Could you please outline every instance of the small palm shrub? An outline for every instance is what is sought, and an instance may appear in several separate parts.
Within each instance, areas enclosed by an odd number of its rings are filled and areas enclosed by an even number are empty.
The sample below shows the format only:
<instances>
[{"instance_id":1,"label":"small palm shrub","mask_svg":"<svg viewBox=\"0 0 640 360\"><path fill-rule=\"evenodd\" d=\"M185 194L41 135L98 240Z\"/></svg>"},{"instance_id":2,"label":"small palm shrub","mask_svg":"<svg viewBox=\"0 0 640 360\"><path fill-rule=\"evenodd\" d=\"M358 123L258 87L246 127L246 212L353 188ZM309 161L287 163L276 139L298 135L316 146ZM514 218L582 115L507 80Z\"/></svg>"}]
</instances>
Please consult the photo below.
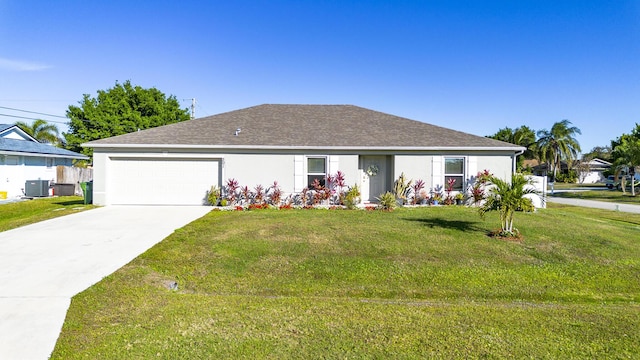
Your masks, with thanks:
<instances>
[{"instance_id":1,"label":"small palm shrub","mask_svg":"<svg viewBox=\"0 0 640 360\"><path fill-rule=\"evenodd\" d=\"M530 194L538 194L534 188L526 186L531 184L531 180L526 178L521 174L513 174L510 183L494 176L489 177L487 183L487 196L484 203L480 206L479 211L481 218L486 213L490 211L498 211L500 215L501 229L498 235L502 237L517 237L521 234L514 226L514 215L516 211L531 212L536 209L533 205L531 199L524 196Z\"/></svg>"}]
</instances>

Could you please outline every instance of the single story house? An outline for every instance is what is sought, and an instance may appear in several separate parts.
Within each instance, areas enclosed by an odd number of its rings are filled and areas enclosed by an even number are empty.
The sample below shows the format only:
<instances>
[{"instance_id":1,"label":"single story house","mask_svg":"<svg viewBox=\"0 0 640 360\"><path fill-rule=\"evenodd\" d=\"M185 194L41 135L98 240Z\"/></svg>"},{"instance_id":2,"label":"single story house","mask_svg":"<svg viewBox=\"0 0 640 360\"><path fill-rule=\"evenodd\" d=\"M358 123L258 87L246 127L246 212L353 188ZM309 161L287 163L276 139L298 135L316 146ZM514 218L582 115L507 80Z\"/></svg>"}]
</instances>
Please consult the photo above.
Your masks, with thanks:
<instances>
[{"instance_id":1,"label":"single story house","mask_svg":"<svg viewBox=\"0 0 640 360\"><path fill-rule=\"evenodd\" d=\"M610 169L612 165L610 162L597 158L586 161L573 160L572 164L572 169L576 171L578 184L587 184L604 183L606 180L604 173ZM539 176L547 176L551 177L552 173L552 167L548 168L546 163L542 163L537 160L526 160L524 165L530 168L533 174ZM560 161L560 167L558 170L558 174L569 174L569 169L567 161Z\"/></svg>"},{"instance_id":2,"label":"single story house","mask_svg":"<svg viewBox=\"0 0 640 360\"><path fill-rule=\"evenodd\" d=\"M24 196L26 182L32 180L40 180L52 182L57 182L56 165L71 166L74 159L80 159L89 160L87 156L47 144L41 143L16 125L6 124L0 124L0 193L3 197L12 198Z\"/></svg>"},{"instance_id":3,"label":"single story house","mask_svg":"<svg viewBox=\"0 0 640 360\"><path fill-rule=\"evenodd\" d=\"M222 186L231 177L241 185L252 188L259 184L266 187L277 180L284 194L299 193L316 179L343 172L347 185L360 185L363 201L374 201L380 194L392 189L394 181L403 172L408 179L423 179L427 189L445 186L447 179L456 179L456 191L463 191L484 168L501 178L509 178L514 170L516 157L524 151L523 147L351 105L280 105L266 104L89 142L82 145L94 149L94 168L93 199L95 204L164 204L199 205L205 202L206 194L212 185Z\"/></svg>"},{"instance_id":4,"label":"single story house","mask_svg":"<svg viewBox=\"0 0 640 360\"><path fill-rule=\"evenodd\" d=\"M578 179L579 183L588 184L603 183L606 181L607 177L603 175L605 171L609 171L613 163L597 158L595 158L577 165L578 173Z\"/></svg>"}]
</instances>

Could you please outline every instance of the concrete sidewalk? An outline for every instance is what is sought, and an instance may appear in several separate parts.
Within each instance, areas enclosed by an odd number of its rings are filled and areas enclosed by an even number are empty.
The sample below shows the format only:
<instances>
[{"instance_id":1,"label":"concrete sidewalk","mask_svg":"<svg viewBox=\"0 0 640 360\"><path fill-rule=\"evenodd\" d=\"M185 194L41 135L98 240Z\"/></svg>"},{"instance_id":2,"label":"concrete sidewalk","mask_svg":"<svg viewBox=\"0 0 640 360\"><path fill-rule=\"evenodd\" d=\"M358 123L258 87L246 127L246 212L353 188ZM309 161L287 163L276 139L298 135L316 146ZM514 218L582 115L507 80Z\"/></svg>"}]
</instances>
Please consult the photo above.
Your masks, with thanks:
<instances>
[{"instance_id":1,"label":"concrete sidewalk","mask_svg":"<svg viewBox=\"0 0 640 360\"><path fill-rule=\"evenodd\" d=\"M118 269L169 235L175 230L206 214L212 208L192 206L109 206L58 218L0 233L0 359L47 359L55 346L72 297Z\"/></svg>"},{"instance_id":2,"label":"concrete sidewalk","mask_svg":"<svg viewBox=\"0 0 640 360\"><path fill-rule=\"evenodd\" d=\"M564 198L549 196L547 196L547 202L551 202L563 204L570 205L593 208L633 213L640 213L640 205L626 204L601 201L588 200L569 198Z\"/></svg>"}]
</instances>

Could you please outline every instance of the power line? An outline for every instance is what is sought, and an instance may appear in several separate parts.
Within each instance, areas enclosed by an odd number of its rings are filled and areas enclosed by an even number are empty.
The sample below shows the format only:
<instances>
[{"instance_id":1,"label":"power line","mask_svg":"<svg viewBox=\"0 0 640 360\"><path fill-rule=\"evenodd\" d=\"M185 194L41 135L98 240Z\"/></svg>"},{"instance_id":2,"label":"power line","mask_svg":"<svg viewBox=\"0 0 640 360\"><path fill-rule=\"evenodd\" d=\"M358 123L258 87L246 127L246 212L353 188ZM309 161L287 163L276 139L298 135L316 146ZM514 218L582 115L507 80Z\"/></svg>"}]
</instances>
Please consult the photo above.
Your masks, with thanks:
<instances>
[{"instance_id":1,"label":"power line","mask_svg":"<svg viewBox=\"0 0 640 360\"><path fill-rule=\"evenodd\" d=\"M19 116L15 115L5 114L0 113L0 116L10 117L15 118L31 120L43 120L45 119L41 119L29 117ZM44 121L50 122L63 124L67 124L67 122L58 121L52 120L46 120Z\"/></svg>"},{"instance_id":2,"label":"power line","mask_svg":"<svg viewBox=\"0 0 640 360\"><path fill-rule=\"evenodd\" d=\"M48 116L53 117L66 119L66 117L65 116L55 115L37 112L24 110L20 109L12 108L8 107L0 106L0 108L5 109L22 112L35 114Z\"/></svg>"},{"instance_id":3,"label":"power line","mask_svg":"<svg viewBox=\"0 0 640 360\"><path fill-rule=\"evenodd\" d=\"M200 104L199 102L195 104L197 105L196 106L203 111L206 116L208 116L211 114L205 110Z\"/></svg>"}]
</instances>

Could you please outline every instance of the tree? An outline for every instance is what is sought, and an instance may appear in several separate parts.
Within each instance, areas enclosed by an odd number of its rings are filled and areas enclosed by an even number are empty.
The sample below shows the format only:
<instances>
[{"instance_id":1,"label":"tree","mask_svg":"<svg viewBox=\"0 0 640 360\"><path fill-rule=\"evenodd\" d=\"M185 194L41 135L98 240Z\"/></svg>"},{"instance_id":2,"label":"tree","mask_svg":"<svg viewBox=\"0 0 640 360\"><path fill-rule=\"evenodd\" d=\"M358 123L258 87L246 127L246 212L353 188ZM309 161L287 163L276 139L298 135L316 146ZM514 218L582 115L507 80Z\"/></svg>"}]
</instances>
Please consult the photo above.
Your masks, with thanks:
<instances>
[{"instance_id":1,"label":"tree","mask_svg":"<svg viewBox=\"0 0 640 360\"><path fill-rule=\"evenodd\" d=\"M582 159L586 161L588 161L592 160L596 158L601 159L607 161L611 161L612 157L612 147L608 146L597 146L593 148L588 152L589 153L583 154Z\"/></svg>"},{"instance_id":2,"label":"tree","mask_svg":"<svg viewBox=\"0 0 640 360\"><path fill-rule=\"evenodd\" d=\"M487 137L525 147L526 149L522 155L518 157L517 163L518 169L522 168L523 159L533 159L535 156L535 152L536 136L535 131L524 125L514 129L507 127L501 129L495 134Z\"/></svg>"},{"instance_id":3,"label":"tree","mask_svg":"<svg viewBox=\"0 0 640 360\"><path fill-rule=\"evenodd\" d=\"M61 142L59 135L59 131L56 125L50 124L46 121L41 119L36 119L30 124L23 122L19 121L14 124L18 126L27 133L38 141L42 143L48 143L58 146Z\"/></svg>"},{"instance_id":4,"label":"tree","mask_svg":"<svg viewBox=\"0 0 640 360\"><path fill-rule=\"evenodd\" d=\"M562 161L565 160L569 168L571 168L581 149L579 143L575 137L576 134L581 134L580 129L574 126L568 126L572 123L566 119L554 124L549 132L545 129L538 131L537 152L541 161L551 164L553 171L553 181L555 182L557 171Z\"/></svg>"},{"instance_id":5,"label":"tree","mask_svg":"<svg viewBox=\"0 0 640 360\"><path fill-rule=\"evenodd\" d=\"M132 86L129 80L122 84L116 83L113 88L105 90L99 90L96 99L84 93L83 100L79 102L79 106L69 106L67 116L70 120L69 133L64 133L68 149L92 156L92 149L80 147L82 143L100 139L187 120L191 117L187 108L181 109L178 101L173 95L168 97L156 88L145 89L139 86Z\"/></svg>"},{"instance_id":6,"label":"tree","mask_svg":"<svg viewBox=\"0 0 640 360\"><path fill-rule=\"evenodd\" d=\"M489 211L498 211L500 216L501 226L501 230L498 236L505 236L510 237L515 236L519 236L519 231L514 226L514 215L516 211L521 211L530 212L535 210L531 199L524 195L533 194L537 195L537 191L531 186L532 181L521 174L516 173L512 175L510 182L501 179L492 175L488 178L487 185L487 196L484 203L480 206L479 211L481 218Z\"/></svg>"},{"instance_id":7,"label":"tree","mask_svg":"<svg viewBox=\"0 0 640 360\"><path fill-rule=\"evenodd\" d=\"M624 134L615 141L619 144L612 150L612 155L614 159L614 165L616 169L616 179L623 169L627 169L628 173L631 177L631 188L632 196L635 196L635 181L634 177L635 173L635 167L640 165L640 131L636 131L631 134ZM623 194L625 191L625 177L623 174L621 183ZM636 130L640 129L640 125L636 125Z\"/></svg>"}]
</instances>

